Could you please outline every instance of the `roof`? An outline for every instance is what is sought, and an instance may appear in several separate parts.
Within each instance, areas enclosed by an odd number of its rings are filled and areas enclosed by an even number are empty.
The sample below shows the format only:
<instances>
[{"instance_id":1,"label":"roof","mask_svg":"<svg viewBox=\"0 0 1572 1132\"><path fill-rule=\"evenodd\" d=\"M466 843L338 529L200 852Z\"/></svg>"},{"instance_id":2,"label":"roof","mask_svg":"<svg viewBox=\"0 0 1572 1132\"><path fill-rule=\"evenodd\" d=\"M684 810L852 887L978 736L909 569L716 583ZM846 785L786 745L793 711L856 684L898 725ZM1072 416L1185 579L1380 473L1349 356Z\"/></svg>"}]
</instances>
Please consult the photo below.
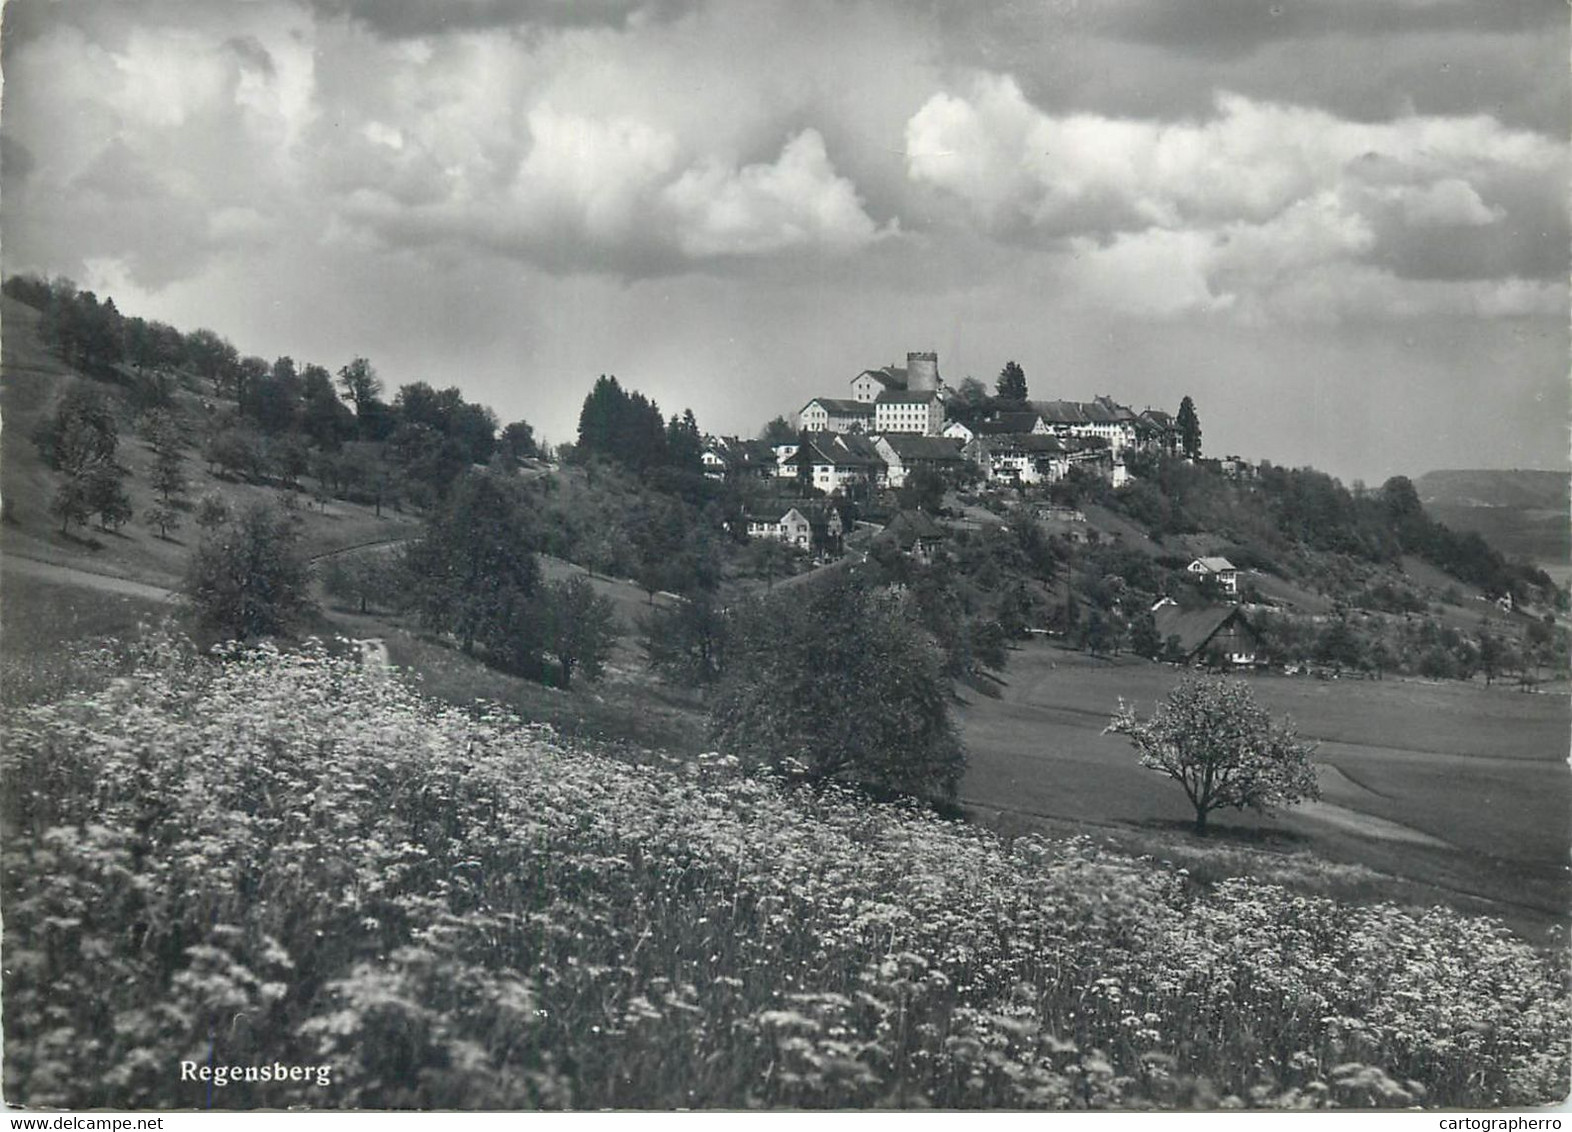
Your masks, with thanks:
<instances>
[{"instance_id":1,"label":"roof","mask_svg":"<svg viewBox=\"0 0 1572 1132\"><path fill-rule=\"evenodd\" d=\"M1055 400L1029 402L1031 409L1050 424L1083 424L1087 422L1079 404L1075 402Z\"/></svg>"},{"instance_id":2,"label":"roof","mask_svg":"<svg viewBox=\"0 0 1572 1132\"><path fill-rule=\"evenodd\" d=\"M994 414L991 419L970 426L977 435L995 435L1003 433L1029 433L1034 429L1041 418L1036 411L1002 411Z\"/></svg>"},{"instance_id":3,"label":"roof","mask_svg":"<svg viewBox=\"0 0 1572 1132\"><path fill-rule=\"evenodd\" d=\"M1067 450L1063 442L1054 436L1029 433L1018 433L988 437L984 443L990 454L1004 454L1014 452L1037 454L1050 454L1061 453Z\"/></svg>"},{"instance_id":4,"label":"roof","mask_svg":"<svg viewBox=\"0 0 1572 1132\"><path fill-rule=\"evenodd\" d=\"M916 460L958 462L962 460L959 442L954 438L897 433L888 433L881 436L882 442L890 447L903 462Z\"/></svg>"},{"instance_id":5,"label":"roof","mask_svg":"<svg viewBox=\"0 0 1572 1132\"><path fill-rule=\"evenodd\" d=\"M850 399L816 397L804 406L804 412L810 406L817 404L824 408L829 413L839 415L852 415L870 417L874 416L874 409L871 404Z\"/></svg>"},{"instance_id":6,"label":"roof","mask_svg":"<svg viewBox=\"0 0 1572 1132\"><path fill-rule=\"evenodd\" d=\"M1149 423L1159 428L1168 429L1176 427L1173 416L1162 410L1145 409L1140 415L1138 419Z\"/></svg>"},{"instance_id":7,"label":"roof","mask_svg":"<svg viewBox=\"0 0 1572 1132\"><path fill-rule=\"evenodd\" d=\"M874 465L883 468L884 462L871 442L864 436L825 431L805 433L805 441L811 450L810 455L812 463L842 466L853 465Z\"/></svg>"},{"instance_id":8,"label":"roof","mask_svg":"<svg viewBox=\"0 0 1572 1132\"><path fill-rule=\"evenodd\" d=\"M884 386L886 390L897 389L905 389L908 383L907 370L903 368L892 365L877 369L871 369L863 371L853 378L853 382L864 376L870 377Z\"/></svg>"},{"instance_id":9,"label":"roof","mask_svg":"<svg viewBox=\"0 0 1572 1132\"><path fill-rule=\"evenodd\" d=\"M1218 556L1198 557L1192 565L1199 564L1208 572L1217 573L1225 571L1236 571L1236 567L1225 557Z\"/></svg>"},{"instance_id":10,"label":"roof","mask_svg":"<svg viewBox=\"0 0 1572 1132\"><path fill-rule=\"evenodd\" d=\"M1186 609L1174 604L1163 604L1152 613L1158 636L1165 641L1172 636L1178 636L1184 655L1190 656L1201 651L1216 634L1235 620L1253 633L1252 629L1237 606L1210 606L1199 609Z\"/></svg>"},{"instance_id":11,"label":"roof","mask_svg":"<svg viewBox=\"0 0 1572 1132\"><path fill-rule=\"evenodd\" d=\"M908 549L917 542L941 539L945 537L945 531L930 516L918 510L903 510L894 517L881 533L880 538L893 541L904 549Z\"/></svg>"},{"instance_id":12,"label":"roof","mask_svg":"<svg viewBox=\"0 0 1572 1132\"><path fill-rule=\"evenodd\" d=\"M894 403L924 403L934 401L939 398L936 390L913 391L904 389L888 389L880 393L876 399L877 403L887 404Z\"/></svg>"}]
</instances>

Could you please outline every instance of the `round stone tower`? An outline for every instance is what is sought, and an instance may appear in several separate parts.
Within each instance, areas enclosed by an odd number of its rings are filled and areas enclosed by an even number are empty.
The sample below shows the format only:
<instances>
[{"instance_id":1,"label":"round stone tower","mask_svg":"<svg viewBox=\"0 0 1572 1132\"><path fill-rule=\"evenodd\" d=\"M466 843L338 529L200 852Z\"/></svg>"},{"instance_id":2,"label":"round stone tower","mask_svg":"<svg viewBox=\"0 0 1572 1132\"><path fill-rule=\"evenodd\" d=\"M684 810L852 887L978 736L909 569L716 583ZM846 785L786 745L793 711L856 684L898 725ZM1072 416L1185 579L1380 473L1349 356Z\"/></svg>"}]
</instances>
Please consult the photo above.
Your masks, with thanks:
<instances>
[{"instance_id":1,"label":"round stone tower","mask_svg":"<svg viewBox=\"0 0 1572 1132\"><path fill-rule=\"evenodd\" d=\"M914 392L937 391L939 384L937 352L907 352L907 389Z\"/></svg>"}]
</instances>

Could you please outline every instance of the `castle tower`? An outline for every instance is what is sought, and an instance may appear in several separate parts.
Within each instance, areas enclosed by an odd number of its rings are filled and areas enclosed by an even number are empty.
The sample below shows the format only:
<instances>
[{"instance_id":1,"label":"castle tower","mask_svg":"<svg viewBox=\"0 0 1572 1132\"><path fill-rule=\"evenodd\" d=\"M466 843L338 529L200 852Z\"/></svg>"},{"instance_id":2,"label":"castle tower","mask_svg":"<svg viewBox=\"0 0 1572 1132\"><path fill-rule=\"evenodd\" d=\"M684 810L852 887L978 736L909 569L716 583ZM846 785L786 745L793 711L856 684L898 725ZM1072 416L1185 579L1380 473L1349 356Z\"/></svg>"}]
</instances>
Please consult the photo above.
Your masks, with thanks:
<instances>
[{"instance_id":1,"label":"castle tower","mask_svg":"<svg viewBox=\"0 0 1572 1132\"><path fill-rule=\"evenodd\" d=\"M937 361L937 352L907 352L907 389L912 392L935 391L939 388L939 379Z\"/></svg>"}]
</instances>

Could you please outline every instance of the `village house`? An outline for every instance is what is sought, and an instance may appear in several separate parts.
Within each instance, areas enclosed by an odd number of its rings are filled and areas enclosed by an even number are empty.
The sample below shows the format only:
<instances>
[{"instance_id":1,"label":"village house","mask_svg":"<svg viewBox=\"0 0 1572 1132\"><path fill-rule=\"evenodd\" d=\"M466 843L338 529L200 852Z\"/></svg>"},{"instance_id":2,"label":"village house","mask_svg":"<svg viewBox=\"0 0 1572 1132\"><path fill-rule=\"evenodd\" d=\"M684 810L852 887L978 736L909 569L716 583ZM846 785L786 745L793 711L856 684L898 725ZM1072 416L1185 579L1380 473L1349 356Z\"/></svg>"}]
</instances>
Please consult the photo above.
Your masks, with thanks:
<instances>
[{"instance_id":1,"label":"village house","mask_svg":"<svg viewBox=\"0 0 1572 1132\"><path fill-rule=\"evenodd\" d=\"M775 476L778 463L777 455L770 446L759 440L708 436L705 440L701 460L705 477L716 480L745 478L769 478Z\"/></svg>"},{"instance_id":2,"label":"village house","mask_svg":"<svg viewBox=\"0 0 1572 1132\"><path fill-rule=\"evenodd\" d=\"M812 526L808 518L794 506L777 518L770 515L747 515L746 520L749 539L772 539L805 551L810 550L812 543Z\"/></svg>"},{"instance_id":3,"label":"village house","mask_svg":"<svg viewBox=\"0 0 1572 1132\"><path fill-rule=\"evenodd\" d=\"M1104 441L1116 458L1136 443L1136 414L1106 396L1100 396L1091 402L1055 401L1030 402L1031 407L1043 421L1047 432L1060 437L1096 438Z\"/></svg>"},{"instance_id":4,"label":"village house","mask_svg":"<svg viewBox=\"0 0 1572 1132\"><path fill-rule=\"evenodd\" d=\"M1019 434L979 435L966 448L966 455L982 468L988 482L1027 485L1057 482L1069 472L1069 456L1065 444L1056 437L1029 433Z\"/></svg>"},{"instance_id":5,"label":"village house","mask_svg":"<svg viewBox=\"0 0 1572 1132\"><path fill-rule=\"evenodd\" d=\"M1185 663L1220 661L1231 667L1255 666L1262 663L1261 638L1238 606L1211 606L1201 609L1186 610L1169 598L1164 598L1151 610L1158 637Z\"/></svg>"},{"instance_id":6,"label":"village house","mask_svg":"<svg viewBox=\"0 0 1572 1132\"><path fill-rule=\"evenodd\" d=\"M1168 456L1174 456L1179 448L1179 431L1173 416L1163 411L1147 408L1137 416L1135 424L1136 443L1144 450L1155 452Z\"/></svg>"},{"instance_id":7,"label":"village house","mask_svg":"<svg viewBox=\"0 0 1572 1132\"><path fill-rule=\"evenodd\" d=\"M945 539L947 533L933 518L918 510L905 510L898 513L874 539L875 543L891 544L901 551L922 562L931 562Z\"/></svg>"},{"instance_id":8,"label":"village house","mask_svg":"<svg viewBox=\"0 0 1572 1132\"><path fill-rule=\"evenodd\" d=\"M877 486L882 483L886 465L869 439L860 435L828 432L804 433L804 449L799 449L794 458L798 469L805 465L809 468L809 482L817 489L828 495L836 491L846 492L858 486Z\"/></svg>"},{"instance_id":9,"label":"village house","mask_svg":"<svg viewBox=\"0 0 1572 1132\"><path fill-rule=\"evenodd\" d=\"M1187 568L1188 572L1200 579L1213 579L1221 591L1231 597L1238 597L1238 569L1225 557L1211 556L1197 558L1191 562Z\"/></svg>"},{"instance_id":10,"label":"village house","mask_svg":"<svg viewBox=\"0 0 1572 1132\"><path fill-rule=\"evenodd\" d=\"M812 431L859 432L871 432L875 423L875 410L872 404L853 399L814 398L799 412L800 427Z\"/></svg>"},{"instance_id":11,"label":"village house","mask_svg":"<svg viewBox=\"0 0 1572 1132\"><path fill-rule=\"evenodd\" d=\"M965 468L967 462L961 451L960 442L941 436L922 436L893 432L880 435L874 438L875 449L886 464L885 483L894 490L904 486L907 476L917 468L926 468L952 480Z\"/></svg>"}]
</instances>

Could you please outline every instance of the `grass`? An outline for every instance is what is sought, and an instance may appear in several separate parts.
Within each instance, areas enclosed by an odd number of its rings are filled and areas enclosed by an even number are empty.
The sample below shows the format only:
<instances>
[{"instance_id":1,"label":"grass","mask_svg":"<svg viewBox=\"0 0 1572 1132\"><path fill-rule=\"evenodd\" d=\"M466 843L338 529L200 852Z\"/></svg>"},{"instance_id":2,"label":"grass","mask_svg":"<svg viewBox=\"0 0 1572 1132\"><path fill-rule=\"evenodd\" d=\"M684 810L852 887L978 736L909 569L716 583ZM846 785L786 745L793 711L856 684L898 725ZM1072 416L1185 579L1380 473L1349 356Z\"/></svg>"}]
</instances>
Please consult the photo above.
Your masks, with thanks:
<instances>
[{"instance_id":1,"label":"grass","mask_svg":"<svg viewBox=\"0 0 1572 1132\"><path fill-rule=\"evenodd\" d=\"M1476 909L1491 908L1535 938L1565 921L1572 892L1567 873L1572 776L1565 762L1569 703L1561 696L1528 696L1504 688L1402 681L1321 681L1263 677L1252 681L1258 700L1276 715L1292 715L1303 735L1322 741L1316 758L1342 770L1349 781L1328 793L1327 802L1425 832L1448 843L1443 847L1399 843L1351 832L1288 811L1275 820L1248 814L1219 814L1221 836L1258 844L1264 839L1276 852L1309 851L1332 863L1363 864L1392 879L1377 890L1390 898L1438 900ZM1141 767L1125 741L1101 733L1120 695L1146 713L1174 682L1175 670L1126 658L1108 663L1040 644L1014 651L1000 700L977 699L961 710L962 731L972 758L962 790L966 803L989 820L1072 822L1158 837L1160 846L1191 844L1181 825L1193 815L1177 787Z\"/></svg>"},{"instance_id":2,"label":"grass","mask_svg":"<svg viewBox=\"0 0 1572 1132\"><path fill-rule=\"evenodd\" d=\"M5 569L0 557L0 703L8 706L52 700L108 677L100 649L137 637L142 626L156 625L181 611L167 603L68 584L55 584Z\"/></svg>"},{"instance_id":3,"label":"grass","mask_svg":"<svg viewBox=\"0 0 1572 1132\"><path fill-rule=\"evenodd\" d=\"M630 765L498 714L444 709L348 659L308 649L292 656L259 649L219 666L166 650L119 687L21 717L3 751L5 773L36 788L4 797L6 1096L16 1104L79 1108L876 1108L972 1109L1514 1107L1559 1101L1568 1081L1566 967L1482 920L1309 898L1257 880L1202 883L1171 865L1114 854L1077 840L1013 839L835 790L794 790L716 757ZM328 1065L332 1087L239 1081L212 1091L168 1071L174 1060Z\"/></svg>"}]
</instances>

